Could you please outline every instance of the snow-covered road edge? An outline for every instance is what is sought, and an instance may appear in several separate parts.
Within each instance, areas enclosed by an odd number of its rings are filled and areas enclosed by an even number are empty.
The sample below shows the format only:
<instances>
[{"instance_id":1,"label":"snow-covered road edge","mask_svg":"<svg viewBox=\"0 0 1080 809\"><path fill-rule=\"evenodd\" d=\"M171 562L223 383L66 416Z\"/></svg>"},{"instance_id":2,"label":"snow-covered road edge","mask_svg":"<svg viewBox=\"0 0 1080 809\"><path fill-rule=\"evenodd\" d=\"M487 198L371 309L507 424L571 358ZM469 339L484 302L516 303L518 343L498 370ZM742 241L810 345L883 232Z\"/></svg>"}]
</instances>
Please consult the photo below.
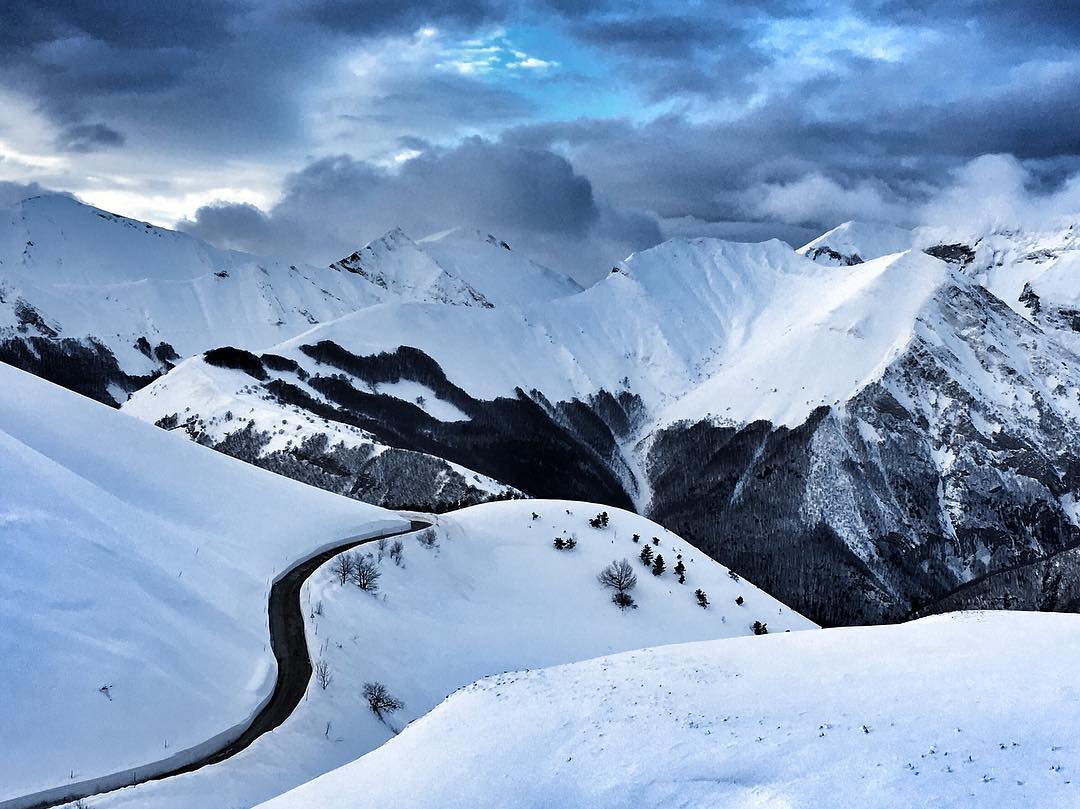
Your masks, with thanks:
<instances>
[{"instance_id":1,"label":"snow-covered road edge","mask_svg":"<svg viewBox=\"0 0 1080 809\"><path fill-rule=\"evenodd\" d=\"M212 737L162 759L142 765L40 791L0 802L0 809L41 809L116 790L155 778L190 765L237 741L254 722L273 698L276 685L276 660L270 651L270 664L265 682L266 692L248 714L240 721ZM298 567L331 549L374 538L393 530L409 527L410 519L380 520L369 525L368 530L339 540L326 542L291 564L274 577L266 595L267 610L273 586Z\"/></svg>"}]
</instances>

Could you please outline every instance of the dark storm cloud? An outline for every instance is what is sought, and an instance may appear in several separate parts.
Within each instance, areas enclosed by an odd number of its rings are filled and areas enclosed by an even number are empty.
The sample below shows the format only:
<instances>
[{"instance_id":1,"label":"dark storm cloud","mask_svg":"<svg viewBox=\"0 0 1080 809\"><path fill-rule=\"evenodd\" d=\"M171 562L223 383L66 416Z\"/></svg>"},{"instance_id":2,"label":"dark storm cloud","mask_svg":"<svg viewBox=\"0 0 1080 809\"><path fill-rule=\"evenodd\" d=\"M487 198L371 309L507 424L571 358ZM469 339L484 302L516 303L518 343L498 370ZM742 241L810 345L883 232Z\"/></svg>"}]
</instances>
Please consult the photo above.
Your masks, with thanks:
<instances>
[{"instance_id":1,"label":"dark storm cloud","mask_svg":"<svg viewBox=\"0 0 1080 809\"><path fill-rule=\"evenodd\" d=\"M802 236L806 228L831 226L848 213L897 217L926 203L968 162L985 153L1008 153L1022 161L1024 182L1050 191L1066 183L1080 163L1080 5L1042 0L791 0L677 3L563 0L217 0L164 4L128 0L74 0L44 3L6 3L0 18L0 89L14 90L50 118L55 150L90 161L140 154L164 176L185 177L189 168L234 164L263 167L274 182L304 164L285 180L281 203L268 212L237 204L202 209L189 226L217 242L329 260L399 223L414 235L458 224L474 224L533 245L553 263L597 264L600 251L645 246L663 232ZM490 40L494 26L521 32L531 56L562 63L551 72L483 77L459 70L466 39ZM439 28L443 55L428 54L417 28ZM381 166L400 151L422 153L392 172ZM17 143L11 153L35 156L36 150ZM223 173L221 186L248 187Z\"/></svg>"},{"instance_id":2,"label":"dark storm cloud","mask_svg":"<svg viewBox=\"0 0 1080 809\"><path fill-rule=\"evenodd\" d=\"M502 19L507 14L509 3L498 0L317 0L302 5L299 14L308 18L333 31L359 34L412 28L431 23L473 26Z\"/></svg>"},{"instance_id":3,"label":"dark storm cloud","mask_svg":"<svg viewBox=\"0 0 1080 809\"><path fill-rule=\"evenodd\" d=\"M936 25L946 29L951 26L971 24L1000 36L1002 40L1027 46L1047 41L1061 41L1075 46L1075 39L1080 33L1080 5L1062 0L859 0L855 6L866 15L906 25Z\"/></svg>"},{"instance_id":4,"label":"dark storm cloud","mask_svg":"<svg viewBox=\"0 0 1080 809\"><path fill-rule=\"evenodd\" d=\"M57 139L56 148L61 151L83 153L105 148L118 147L124 145L125 139L121 133L102 123L70 125L61 131Z\"/></svg>"},{"instance_id":5,"label":"dark storm cloud","mask_svg":"<svg viewBox=\"0 0 1080 809\"><path fill-rule=\"evenodd\" d=\"M265 214L252 206L222 205L202 207L184 229L211 241L257 252L298 252L329 263L398 225L415 238L459 224L496 233L540 260L583 275L598 262L660 241L660 232L655 220L638 212L618 210L594 195L591 183L576 172L567 160L550 151L469 138L456 148L432 150L392 171L344 155L315 161L287 179L282 200Z\"/></svg>"}]
</instances>

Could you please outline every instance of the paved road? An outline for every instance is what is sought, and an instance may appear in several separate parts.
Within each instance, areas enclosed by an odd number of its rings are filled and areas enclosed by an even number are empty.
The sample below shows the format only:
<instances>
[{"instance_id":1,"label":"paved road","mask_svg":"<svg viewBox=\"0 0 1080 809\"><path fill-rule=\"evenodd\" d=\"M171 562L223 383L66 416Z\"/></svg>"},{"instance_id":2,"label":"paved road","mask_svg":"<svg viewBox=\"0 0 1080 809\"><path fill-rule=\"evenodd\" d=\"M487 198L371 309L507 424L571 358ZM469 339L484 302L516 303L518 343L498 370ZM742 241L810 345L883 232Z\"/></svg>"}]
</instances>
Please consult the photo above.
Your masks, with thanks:
<instances>
[{"instance_id":1,"label":"paved road","mask_svg":"<svg viewBox=\"0 0 1080 809\"><path fill-rule=\"evenodd\" d=\"M257 738L281 725L291 714L305 694L312 674L312 667L305 634L304 615L300 599L302 585L319 567L335 556L360 545L421 530L430 526L431 522L413 520L410 528L361 539L351 539L297 564L277 580L272 586L268 605L270 643L277 662L277 677L271 697L246 728L234 739L188 763L172 765L172 758L144 765L131 771L63 786L36 795L42 797L37 802L30 796L0 802L0 808L21 807L28 809L45 809L127 786L163 779L190 772L232 757L252 744Z\"/></svg>"}]
</instances>

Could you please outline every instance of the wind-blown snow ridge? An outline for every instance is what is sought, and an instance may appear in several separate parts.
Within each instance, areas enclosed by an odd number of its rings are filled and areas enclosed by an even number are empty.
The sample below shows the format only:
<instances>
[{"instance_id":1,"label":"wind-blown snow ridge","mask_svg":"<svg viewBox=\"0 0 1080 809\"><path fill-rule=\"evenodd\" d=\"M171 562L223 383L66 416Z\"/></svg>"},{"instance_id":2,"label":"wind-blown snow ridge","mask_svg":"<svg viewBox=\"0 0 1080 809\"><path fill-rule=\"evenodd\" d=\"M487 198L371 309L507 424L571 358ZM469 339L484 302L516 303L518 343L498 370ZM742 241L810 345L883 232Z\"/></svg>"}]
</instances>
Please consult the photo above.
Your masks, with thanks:
<instances>
[{"instance_id":1,"label":"wind-blown snow ridge","mask_svg":"<svg viewBox=\"0 0 1080 809\"><path fill-rule=\"evenodd\" d=\"M421 809L470 809L481 806L512 806L527 809L558 806L651 807L705 807L812 809L820 807L1006 806L1027 809L1076 804L1075 764L1080 727L1072 677L1080 644L1080 618L1074 615L970 613L942 616L905 625L842 629L707 642L640 650L561 667L493 676L460 691L375 752L263 805L261 809L398 805Z\"/></svg>"}]
</instances>

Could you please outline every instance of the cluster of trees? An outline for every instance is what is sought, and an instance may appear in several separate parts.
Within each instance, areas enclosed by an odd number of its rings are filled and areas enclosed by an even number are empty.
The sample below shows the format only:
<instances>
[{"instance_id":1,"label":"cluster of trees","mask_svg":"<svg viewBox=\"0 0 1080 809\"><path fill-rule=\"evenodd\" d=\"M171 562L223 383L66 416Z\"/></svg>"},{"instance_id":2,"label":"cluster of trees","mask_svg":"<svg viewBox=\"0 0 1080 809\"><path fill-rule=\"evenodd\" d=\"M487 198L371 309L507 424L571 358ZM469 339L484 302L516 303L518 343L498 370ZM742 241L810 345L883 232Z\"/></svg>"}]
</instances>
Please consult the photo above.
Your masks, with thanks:
<instances>
[{"instance_id":1,"label":"cluster of trees","mask_svg":"<svg viewBox=\"0 0 1080 809\"><path fill-rule=\"evenodd\" d=\"M576 539L572 537L567 538L559 537L554 537L553 544L554 548L558 550L572 550L576 547L577 543Z\"/></svg>"},{"instance_id":2,"label":"cluster of trees","mask_svg":"<svg viewBox=\"0 0 1080 809\"><path fill-rule=\"evenodd\" d=\"M378 580L381 575L378 565L371 555L350 552L336 556L331 566L331 570L341 585L350 581L356 584L359 588L368 592L376 592L378 588Z\"/></svg>"},{"instance_id":3,"label":"cluster of trees","mask_svg":"<svg viewBox=\"0 0 1080 809\"><path fill-rule=\"evenodd\" d=\"M589 522L590 526L597 529L607 528L609 524L609 516L606 511L602 511L595 517L590 519Z\"/></svg>"},{"instance_id":4,"label":"cluster of trees","mask_svg":"<svg viewBox=\"0 0 1080 809\"><path fill-rule=\"evenodd\" d=\"M666 569L666 563L661 554L653 555L652 546L645 545L638 557L646 567L651 567L651 572L656 576L660 576Z\"/></svg>"}]
</instances>

